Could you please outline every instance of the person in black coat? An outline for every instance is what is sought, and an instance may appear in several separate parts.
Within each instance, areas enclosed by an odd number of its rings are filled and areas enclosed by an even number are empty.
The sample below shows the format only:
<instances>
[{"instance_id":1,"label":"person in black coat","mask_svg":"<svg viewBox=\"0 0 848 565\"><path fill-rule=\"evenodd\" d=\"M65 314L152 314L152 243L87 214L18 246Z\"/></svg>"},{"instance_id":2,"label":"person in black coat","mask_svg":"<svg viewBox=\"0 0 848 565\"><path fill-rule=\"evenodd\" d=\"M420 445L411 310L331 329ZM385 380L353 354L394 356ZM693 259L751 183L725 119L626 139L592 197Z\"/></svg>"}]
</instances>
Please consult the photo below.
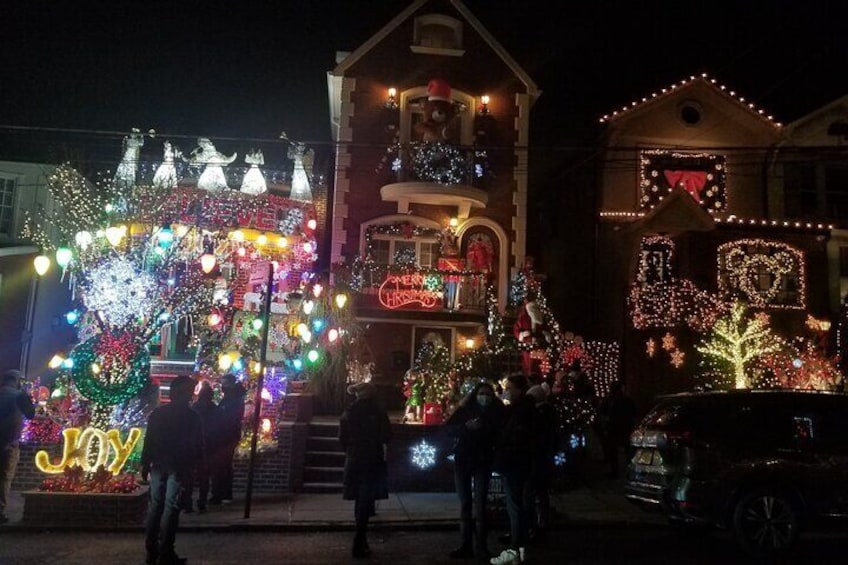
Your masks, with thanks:
<instances>
[{"instance_id":1,"label":"person in black coat","mask_svg":"<svg viewBox=\"0 0 848 565\"><path fill-rule=\"evenodd\" d=\"M610 466L610 476L616 479L619 475L622 458L626 459L625 455L629 445L629 439L635 425L636 415L636 407L634 402L626 393L624 383L619 380L611 384L609 395L601 403L598 410L601 420L605 458Z\"/></svg>"},{"instance_id":2,"label":"person in black coat","mask_svg":"<svg viewBox=\"0 0 848 565\"><path fill-rule=\"evenodd\" d=\"M461 402L446 423L447 431L454 439L455 486L460 502L460 530L462 541L461 546L450 553L451 558L488 558L486 515L486 505L491 475L495 444L502 428L505 408L496 395L494 387L489 382L479 382ZM472 532L477 533L472 550ZM472 521L472 506L474 517L476 521Z\"/></svg>"},{"instance_id":3,"label":"person in black coat","mask_svg":"<svg viewBox=\"0 0 848 565\"><path fill-rule=\"evenodd\" d=\"M536 385L529 388L526 395L535 401L534 455L530 473L525 488L525 506L527 510L530 538L538 541L545 538L550 516L550 489L554 472L554 460L558 444L558 425L556 411L549 398L550 394L547 385Z\"/></svg>"},{"instance_id":4,"label":"person in black coat","mask_svg":"<svg viewBox=\"0 0 848 565\"><path fill-rule=\"evenodd\" d=\"M490 561L499 564L520 563L528 540L528 513L525 504L525 485L530 476L534 459L535 416L535 401L526 394L528 383L527 378L522 374L514 374L507 377L503 393L504 400L507 404L504 425L495 449L494 470L503 477L505 499L510 526L509 547Z\"/></svg>"},{"instance_id":5,"label":"person in black coat","mask_svg":"<svg viewBox=\"0 0 848 565\"><path fill-rule=\"evenodd\" d=\"M150 484L148 511L145 527L145 545L147 552L146 563L150 565L179 565L187 561L175 553L174 544L179 518L184 487L196 466L203 464L204 452L202 424L200 416L189 407L196 381L187 376L178 376L172 381L170 389L170 402L157 408L150 414L141 455L141 480Z\"/></svg>"},{"instance_id":6,"label":"person in black coat","mask_svg":"<svg viewBox=\"0 0 848 565\"><path fill-rule=\"evenodd\" d=\"M203 426L203 433L206 452L205 465L198 465L192 482L186 489L186 501L185 512L192 512L192 500L194 487L196 483L199 489L197 504L198 511L202 513L206 512L210 487L211 469L218 451L219 441L219 430L221 415L221 411L214 401L214 392L208 381L202 381L196 400L192 405L192 409L200 415Z\"/></svg>"},{"instance_id":7,"label":"person in black coat","mask_svg":"<svg viewBox=\"0 0 848 565\"><path fill-rule=\"evenodd\" d=\"M375 508L375 499L388 499L386 452L390 436L390 423L386 412L375 400L375 389L372 384L364 382L348 387L348 393L356 395L356 400L346 409L340 419L339 440L346 452L343 480L343 499L355 501L354 510L356 530L352 552L353 558L367 558L371 553L367 540L367 528L369 519Z\"/></svg>"},{"instance_id":8,"label":"person in black coat","mask_svg":"<svg viewBox=\"0 0 848 565\"><path fill-rule=\"evenodd\" d=\"M0 378L0 525L8 522L5 509L20 456L19 440L24 426L24 419L31 419L35 417L35 409L29 395L21 389L22 374L14 369L4 371Z\"/></svg>"},{"instance_id":9,"label":"person in black coat","mask_svg":"<svg viewBox=\"0 0 848 565\"><path fill-rule=\"evenodd\" d=\"M236 450L241 439L242 429L242 421L244 417L246 392L244 388L232 374L227 374L222 377L221 386L223 397L219 404L220 412L219 416L218 439L214 461L211 471L211 486L212 494L208 504L219 505L225 500L232 500L233 472L233 461Z\"/></svg>"}]
</instances>

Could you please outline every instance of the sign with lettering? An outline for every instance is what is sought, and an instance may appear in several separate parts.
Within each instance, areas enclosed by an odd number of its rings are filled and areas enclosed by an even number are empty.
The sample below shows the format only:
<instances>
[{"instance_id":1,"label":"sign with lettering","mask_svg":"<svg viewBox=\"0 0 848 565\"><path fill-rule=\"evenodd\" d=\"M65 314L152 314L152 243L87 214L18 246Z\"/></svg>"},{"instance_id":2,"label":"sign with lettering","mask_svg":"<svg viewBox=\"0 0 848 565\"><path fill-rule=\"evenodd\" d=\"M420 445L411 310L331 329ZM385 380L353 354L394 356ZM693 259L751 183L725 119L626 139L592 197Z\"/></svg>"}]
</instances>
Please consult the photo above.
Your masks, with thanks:
<instances>
[{"instance_id":1,"label":"sign with lettering","mask_svg":"<svg viewBox=\"0 0 848 565\"><path fill-rule=\"evenodd\" d=\"M438 291L428 290L425 286L425 278L423 274L412 273L399 275L389 274L379 288L378 293L378 298L381 305L389 309L397 309L405 306L418 305L423 308L431 309L439 306L442 300L442 294Z\"/></svg>"},{"instance_id":2,"label":"sign with lettering","mask_svg":"<svg viewBox=\"0 0 848 565\"><path fill-rule=\"evenodd\" d=\"M79 428L68 428L62 431L64 442L62 460L57 464L52 464L48 453L42 450L36 453L35 462L37 468L41 471L48 474L57 474L62 473L66 467L80 466L84 471L91 471L103 466L114 475L119 474L142 434L141 428L131 428L125 442L121 442L120 431L115 428L106 432L95 428L89 427L83 430ZM115 454L111 463L107 465L111 453Z\"/></svg>"}]
</instances>

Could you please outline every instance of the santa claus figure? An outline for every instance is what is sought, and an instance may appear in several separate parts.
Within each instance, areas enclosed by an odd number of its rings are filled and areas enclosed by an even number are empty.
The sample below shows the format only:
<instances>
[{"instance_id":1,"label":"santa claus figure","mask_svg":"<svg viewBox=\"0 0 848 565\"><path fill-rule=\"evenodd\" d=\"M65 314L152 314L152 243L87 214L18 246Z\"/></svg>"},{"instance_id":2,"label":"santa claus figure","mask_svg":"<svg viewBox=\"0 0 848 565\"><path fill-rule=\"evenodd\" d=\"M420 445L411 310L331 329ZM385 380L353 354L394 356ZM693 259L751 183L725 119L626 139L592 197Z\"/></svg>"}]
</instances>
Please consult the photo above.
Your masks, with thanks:
<instances>
[{"instance_id":1,"label":"santa claus figure","mask_svg":"<svg viewBox=\"0 0 848 565\"><path fill-rule=\"evenodd\" d=\"M533 352L541 349L543 342L547 340L547 333L544 329L544 314L535 296L529 294L523 305L513 328L514 334L522 348L522 371L527 375L531 374L533 362Z\"/></svg>"},{"instance_id":2,"label":"santa claus figure","mask_svg":"<svg viewBox=\"0 0 848 565\"><path fill-rule=\"evenodd\" d=\"M419 134L422 141L428 143L448 141L452 134L451 128L456 115L456 111L451 98L451 88L447 82L442 79L435 78L428 83L427 92L427 100L424 105L424 119L415 125L414 130Z\"/></svg>"}]
</instances>

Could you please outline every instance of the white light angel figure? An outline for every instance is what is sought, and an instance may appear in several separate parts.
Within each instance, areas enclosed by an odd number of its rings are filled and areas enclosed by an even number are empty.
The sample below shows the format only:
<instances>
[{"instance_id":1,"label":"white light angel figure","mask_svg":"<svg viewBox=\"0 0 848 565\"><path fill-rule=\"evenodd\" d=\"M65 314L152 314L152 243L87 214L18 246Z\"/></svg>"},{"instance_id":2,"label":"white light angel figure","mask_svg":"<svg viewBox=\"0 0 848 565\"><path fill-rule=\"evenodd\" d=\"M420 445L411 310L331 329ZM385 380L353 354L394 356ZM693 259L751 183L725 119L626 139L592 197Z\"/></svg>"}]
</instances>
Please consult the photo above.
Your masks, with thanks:
<instances>
[{"instance_id":1,"label":"white light angel figure","mask_svg":"<svg viewBox=\"0 0 848 565\"><path fill-rule=\"evenodd\" d=\"M172 188L176 186L178 179L175 164L175 159L182 156L182 153L168 141L164 141L163 161L158 167L154 176L153 181L154 186L160 189Z\"/></svg>"},{"instance_id":2,"label":"white light angel figure","mask_svg":"<svg viewBox=\"0 0 848 565\"><path fill-rule=\"evenodd\" d=\"M261 150L256 150L248 153L244 160L250 167L244 176L240 192L253 195L257 195L267 191L267 183L258 165L264 165L264 156Z\"/></svg>"},{"instance_id":3,"label":"white light angel figure","mask_svg":"<svg viewBox=\"0 0 848 565\"><path fill-rule=\"evenodd\" d=\"M308 151L304 143L292 143L288 152L288 158L293 159L294 163L291 184L291 188L290 199L309 202L313 201L310 185L310 178L312 171L312 166L314 157L314 153L310 148Z\"/></svg>"},{"instance_id":4,"label":"white light angel figure","mask_svg":"<svg viewBox=\"0 0 848 565\"><path fill-rule=\"evenodd\" d=\"M139 160L140 150L144 143L144 138L137 128L133 128L131 134L123 138L123 154L122 159L116 170L114 177L114 181L117 187L121 189L129 188L135 185Z\"/></svg>"},{"instance_id":5,"label":"white light angel figure","mask_svg":"<svg viewBox=\"0 0 848 565\"><path fill-rule=\"evenodd\" d=\"M205 168L198 181L197 187L202 189L215 192L224 190L228 188L227 182L223 170L223 166L228 165L236 159L237 153L227 156L217 151L213 143L207 138L198 138L198 147L194 149L185 161L194 166L205 165Z\"/></svg>"}]
</instances>

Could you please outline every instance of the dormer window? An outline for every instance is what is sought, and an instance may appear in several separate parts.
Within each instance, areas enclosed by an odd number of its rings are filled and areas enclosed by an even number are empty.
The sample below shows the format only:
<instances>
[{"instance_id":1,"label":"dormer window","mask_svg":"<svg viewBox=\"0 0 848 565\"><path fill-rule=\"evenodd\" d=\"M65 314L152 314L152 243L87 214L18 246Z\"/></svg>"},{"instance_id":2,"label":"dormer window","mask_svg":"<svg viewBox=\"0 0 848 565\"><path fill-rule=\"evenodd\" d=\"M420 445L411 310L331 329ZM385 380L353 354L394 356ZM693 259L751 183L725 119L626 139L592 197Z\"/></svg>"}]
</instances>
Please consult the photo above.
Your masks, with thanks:
<instances>
[{"instance_id":1,"label":"dormer window","mask_svg":"<svg viewBox=\"0 0 848 565\"><path fill-rule=\"evenodd\" d=\"M429 54L436 54L454 56L460 56L464 54L461 22L451 17L439 14L427 14L415 19L413 42L410 48L414 53Z\"/></svg>"}]
</instances>

